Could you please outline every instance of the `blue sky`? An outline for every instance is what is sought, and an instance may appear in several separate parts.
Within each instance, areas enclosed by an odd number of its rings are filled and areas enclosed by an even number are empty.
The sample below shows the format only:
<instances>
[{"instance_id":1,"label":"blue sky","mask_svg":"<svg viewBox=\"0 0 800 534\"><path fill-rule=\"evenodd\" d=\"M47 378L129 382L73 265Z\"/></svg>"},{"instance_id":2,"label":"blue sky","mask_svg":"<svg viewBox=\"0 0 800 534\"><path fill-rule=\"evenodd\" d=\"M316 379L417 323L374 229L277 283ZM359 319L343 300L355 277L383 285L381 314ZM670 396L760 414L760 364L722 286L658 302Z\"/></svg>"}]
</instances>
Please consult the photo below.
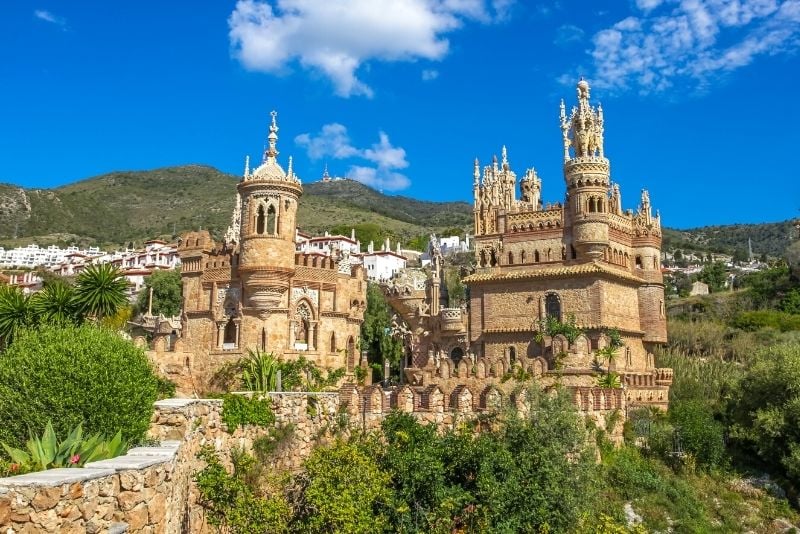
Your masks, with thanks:
<instances>
[{"instance_id":1,"label":"blue sky","mask_svg":"<svg viewBox=\"0 0 800 534\"><path fill-rule=\"evenodd\" d=\"M326 162L331 174L356 178L385 191L431 200L470 200L474 157L486 165L505 143L512 167L519 176L534 166L542 179L545 202L563 199L559 99L574 104L576 81L581 74L592 84L592 100L604 104L606 152L612 163L612 179L620 183L625 207L635 208L643 186L669 226L683 228L701 225L782 220L800 215L800 172L794 158L800 151L800 57L800 0L637 0L606 2L567 1L541 3L518 0L285 0L130 2L20 0L0 6L0 181L32 187L52 187L107 172L200 162L240 175L246 155L260 159L271 109L278 110L280 161L294 155L294 170L306 182L318 180Z\"/></svg>"}]
</instances>

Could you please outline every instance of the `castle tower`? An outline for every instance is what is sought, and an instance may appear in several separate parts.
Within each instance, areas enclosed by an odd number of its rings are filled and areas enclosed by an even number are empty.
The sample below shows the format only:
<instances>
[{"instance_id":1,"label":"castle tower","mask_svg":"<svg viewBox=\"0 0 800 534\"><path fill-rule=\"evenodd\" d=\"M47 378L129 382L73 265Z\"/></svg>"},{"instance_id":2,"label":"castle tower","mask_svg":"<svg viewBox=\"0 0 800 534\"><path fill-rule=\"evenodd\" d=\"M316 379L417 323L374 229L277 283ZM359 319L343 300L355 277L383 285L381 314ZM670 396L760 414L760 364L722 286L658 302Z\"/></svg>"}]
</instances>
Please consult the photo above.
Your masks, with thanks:
<instances>
[{"instance_id":1,"label":"castle tower","mask_svg":"<svg viewBox=\"0 0 800 534\"><path fill-rule=\"evenodd\" d=\"M603 113L601 105L595 108L590 104L590 88L588 82L582 79L577 84L578 106L573 108L568 119L563 101L561 102L560 115L564 147L564 177L566 182L568 199L566 217L573 223L572 244L577 254L577 259L583 261L601 259L609 242L609 231L606 214L609 210L608 194L610 187L610 163L604 156L603 141Z\"/></svg>"},{"instance_id":2,"label":"castle tower","mask_svg":"<svg viewBox=\"0 0 800 534\"><path fill-rule=\"evenodd\" d=\"M251 172L247 169L237 188L240 201L240 249L239 270L247 297L245 305L262 311L281 306L295 269L294 263L296 219L299 197L303 194L300 179L294 175L290 157L288 172L284 172L277 160L278 151L276 147L278 127L276 121L277 112L273 111L266 148L264 152L261 165Z\"/></svg>"}]
</instances>

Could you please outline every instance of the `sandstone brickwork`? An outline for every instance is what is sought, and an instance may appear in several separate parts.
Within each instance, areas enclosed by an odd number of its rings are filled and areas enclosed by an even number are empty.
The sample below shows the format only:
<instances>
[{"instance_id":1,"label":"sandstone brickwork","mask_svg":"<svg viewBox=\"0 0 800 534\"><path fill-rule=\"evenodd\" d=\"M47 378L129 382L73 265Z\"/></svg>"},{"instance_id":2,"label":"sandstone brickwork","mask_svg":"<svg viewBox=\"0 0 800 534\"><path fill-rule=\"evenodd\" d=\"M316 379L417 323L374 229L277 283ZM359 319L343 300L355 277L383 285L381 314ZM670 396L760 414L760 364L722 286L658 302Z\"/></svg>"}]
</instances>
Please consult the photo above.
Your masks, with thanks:
<instances>
[{"instance_id":1,"label":"sandstone brickwork","mask_svg":"<svg viewBox=\"0 0 800 534\"><path fill-rule=\"evenodd\" d=\"M225 363L237 361L250 349L259 349L289 360L303 356L325 369L345 368L349 374L358 362L356 347L366 302L366 277L361 265L352 264L348 255L343 253L333 257L315 253L295 253L296 218L299 198L302 194L301 180L293 173L291 159L286 172L277 161L277 126L274 111L268 141L261 165L251 171L248 163L238 188L231 225L221 243L214 241L208 231L191 232L181 237L179 249L182 265L183 300L181 337L174 343L153 343L152 358L163 374L177 383L179 392L195 396L212 389L212 377Z\"/></svg>"}]
</instances>

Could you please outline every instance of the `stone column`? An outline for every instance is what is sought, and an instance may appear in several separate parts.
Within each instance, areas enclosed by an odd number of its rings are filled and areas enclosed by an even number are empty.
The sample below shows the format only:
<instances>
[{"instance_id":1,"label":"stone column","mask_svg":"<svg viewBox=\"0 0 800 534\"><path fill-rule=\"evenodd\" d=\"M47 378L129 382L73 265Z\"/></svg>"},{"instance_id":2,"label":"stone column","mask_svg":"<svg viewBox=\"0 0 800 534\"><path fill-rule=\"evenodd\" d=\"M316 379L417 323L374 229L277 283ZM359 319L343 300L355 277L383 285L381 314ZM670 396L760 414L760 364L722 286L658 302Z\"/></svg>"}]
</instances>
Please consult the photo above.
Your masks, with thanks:
<instances>
[{"instance_id":1,"label":"stone column","mask_svg":"<svg viewBox=\"0 0 800 534\"><path fill-rule=\"evenodd\" d=\"M221 350L223 349L224 337L224 333L225 323L223 322L218 322L217 326L218 328L218 334L217 347L220 351Z\"/></svg>"},{"instance_id":2,"label":"stone column","mask_svg":"<svg viewBox=\"0 0 800 534\"><path fill-rule=\"evenodd\" d=\"M235 342L235 346L238 348L240 345L240 329L241 319L234 319L235 329L235 336L234 340Z\"/></svg>"},{"instance_id":3,"label":"stone column","mask_svg":"<svg viewBox=\"0 0 800 534\"><path fill-rule=\"evenodd\" d=\"M287 349L294 350L295 338L295 334L296 320L293 319L289 321L289 335L288 337L289 341Z\"/></svg>"},{"instance_id":4,"label":"stone column","mask_svg":"<svg viewBox=\"0 0 800 534\"><path fill-rule=\"evenodd\" d=\"M307 346L307 350L312 351L316 349L315 338L317 323L309 321L308 342Z\"/></svg>"}]
</instances>

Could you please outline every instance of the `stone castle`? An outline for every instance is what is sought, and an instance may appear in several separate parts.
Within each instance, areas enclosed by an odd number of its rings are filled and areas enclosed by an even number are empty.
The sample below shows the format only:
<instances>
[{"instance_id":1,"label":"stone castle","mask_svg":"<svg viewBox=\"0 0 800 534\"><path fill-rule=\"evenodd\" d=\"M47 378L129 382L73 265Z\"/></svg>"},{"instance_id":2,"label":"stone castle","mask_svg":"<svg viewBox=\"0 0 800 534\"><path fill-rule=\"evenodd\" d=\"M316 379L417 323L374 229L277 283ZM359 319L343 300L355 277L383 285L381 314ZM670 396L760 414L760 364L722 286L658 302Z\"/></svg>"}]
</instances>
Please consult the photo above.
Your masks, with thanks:
<instances>
[{"instance_id":1,"label":"stone castle","mask_svg":"<svg viewBox=\"0 0 800 534\"><path fill-rule=\"evenodd\" d=\"M183 236L179 246L183 296L181 336L167 352L159 357L160 367L184 389L206 390L213 376L225 363L237 361L251 349L259 349L292 359L302 355L321 367L331 369L344 367L351 373L357 362L356 347L365 308L366 279L361 265L352 265L346 255L335 258L312 252L295 252L298 200L303 192L301 181L293 171L291 157L286 172L278 162L276 113L274 112L261 165L251 171L248 159L243 177L238 185L232 220L222 243L215 242L207 231L192 232Z\"/></svg>"},{"instance_id":2,"label":"stone castle","mask_svg":"<svg viewBox=\"0 0 800 534\"><path fill-rule=\"evenodd\" d=\"M652 348L667 341L663 281L660 267L661 225L644 190L637 210L623 210L619 185L610 181L610 164L604 153L604 120L602 106L591 106L589 84L581 79L577 86L577 104L568 115L562 101L560 123L564 148L563 165L566 193L563 203L542 205L542 181L532 168L518 181L505 152L482 170L476 159L473 172L475 269L461 274L469 296L461 303L448 298L445 260L433 238L430 269L406 269L381 285L396 314L392 333L403 339L407 351L402 376L420 399L430 387L438 386L447 399L456 398L466 389L477 405L490 390L509 396L516 386L509 376L532 377L546 385L559 381L587 398L576 402L593 405L599 373L615 372L626 387L625 402L666 408L672 371L655 367ZM154 360L184 393L206 391L213 375L226 363L238 360L250 349L261 349L291 360L302 355L324 368L346 368L346 382L354 381L354 368L362 363L356 348L365 307L365 270L346 254L330 256L295 249L296 215L302 187L290 164L285 172L277 162L277 126L274 112L262 164L251 172L248 162L240 182L231 224L222 243L215 243L207 231L188 233L180 244L184 300L180 338L169 344L156 335ZM568 336L547 329L548 320L580 327L579 335Z\"/></svg>"},{"instance_id":3,"label":"stone castle","mask_svg":"<svg viewBox=\"0 0 800 534\"><path fill-rule=\"evenodd\" d=\"M434 246L430 274L408 272L387 284L386 295L403 320L397 330L408 340L409 356L405 373L412 383L423 386L436 383L450 390L468 386L478 393L490 384L508 389L502 385L515 368L548 384L556 380L577 388L593 388L599 371L615 371L625 385L628 403L666 407L672 370L655 368L652 347L667 342L663 279L660 267L661 226L659 214L653 215L648 193L643 190L637 211L623 210L619 185L610 181L610 165L603 148L604 120L602 107L590 105L590 85L582 79L577 86L578 103L568 116L562 100L560 123L564 147L563 168L567 191L564 203L541 204L542 181L532 168L518 182L503 146L501 159L482 169L476 159L473 171L475 271L462 281L468 286L469 301L460 307L448 307L443 294L443 259ZM548 317L560 322L574 322L583 332L571 340L560 334L543 336Z\"/></svg>"}]
</instances>

